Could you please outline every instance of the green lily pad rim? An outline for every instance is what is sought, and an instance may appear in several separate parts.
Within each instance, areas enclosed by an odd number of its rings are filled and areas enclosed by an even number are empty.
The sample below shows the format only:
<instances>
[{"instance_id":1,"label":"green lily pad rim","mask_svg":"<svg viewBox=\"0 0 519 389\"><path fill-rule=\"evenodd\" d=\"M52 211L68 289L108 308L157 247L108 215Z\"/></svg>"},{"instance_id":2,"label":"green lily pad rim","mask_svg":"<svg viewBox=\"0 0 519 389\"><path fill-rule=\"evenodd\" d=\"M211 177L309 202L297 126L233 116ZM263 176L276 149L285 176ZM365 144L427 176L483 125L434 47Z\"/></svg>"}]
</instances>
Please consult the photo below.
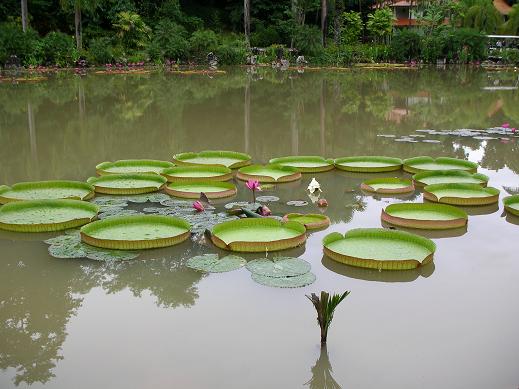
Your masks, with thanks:
<instances>
[{"instance_id":1,"label":"green lily pad rim","mask_svg":"<svg viewBox=\"0 0 519 389\"><path fill-rule=\"evenodd\" d=\"M217 166L207 165L188 165L184 166L177 166L162 170L164 171L160 174L166 178L168 182L193 181L227 181L233 178L233 173L231 169L225 166L221 165ZM202 172L218 173L218 175L199 176L195 177L176 176L175 173L185 173L188 172Z\"/></svg>"},{"instance_id":2,"label":"green lily pad rim","mask_svg":"<svg viewBox=\"0 0 519 389\"><path fill-rule=\"evenodd\" d=\"M326 159L320 156L287 156L281 157L273 158L269 160L269 164L275 164L285 166L293 167L303 173L315 173L329 171L335 169L334 160L332 159ZM299 167L289 165L292 162L307 162L309 163L314 162L319 163L315 166ZM326 165L322 165L324 162Z\"/></svg>"},{"instance_id":3,"label":"green lily pad rim","mask_svg":"<svg viewBox=\"0 0 519 389\"><path fill-rule=\"evenodd\" d=\"M468 216L466 212L459 208L449 205L437 203L396 203L387 206L386 208L382 210L381 217L382 221L386 222L392 225L403 227L419 229L436 229L434 230L457 228L463 227L467 224ZM437 212L441 212L452 217L450 220L430 220L406 218L401 216L394 215L394 211L417 210L428 210Z\"/></svg>"},{"instance_id":4,"label":"green lily pad rim","mask_svg":"<svg viewBox=\"0 0 519 389\"><path fill-rule=\"evenodd\" d=\"M238 161L227 167L232 169L236 169L245 166L250 165L252 158L249 154L239 152L222 150L205 150L198 152L186 152L175 154L172 161L179 165L191 165L218 166L224 166L221 164L205 164L190 162L187 160L199 157L209 157L218 158L219 157L236 159Z\"/></svg>"},{"instance_id":5,"label":"green lily pad rim","mask_svg":"<svg viewBox=\"0 0 519 389\"><path fill-rule=\"evenodd\" d=\"M293 221L304 225L307 230L326 228L331 224L330 220L328 216L321 214L308 214L294 213L290 213L283 216L283 220L286 222ZM299 217L305 217L315 219L315 221L308 222L302 223L292 219L296 219Z\"/></svg>"},{"instance_id":6,"label":"green lily pad rim","mask_svg":"<svg viewBox=\"0 0 519 389\"><path fill-rule=\"evenodd\" d=\"M433 177L449 176L454 177L471 177L481 181L481 186L487 186L488 180L489 182L489 177L483 174L479 173L473 173L463 170L434 170L432 171L424 171L414 174L412 177L416 186L427 186L427 184L421 181L426 178Z\"/></svg>"},{"instance_id":7,"label":"green lily pad rim","mask_svg":"<svg viewBox=\"0 0 519 389\"><path fill-rule=\"evenodd\" d=\"M136 174L130 173L125 173L123 174L112 174L95 177L91 177L87 179L87 182L95 187L96 193L119 195L124 195L143 194L157 191L163 188L163 186L167 183L167 179L159 174L151 173L140 173ZM111 187L103 186L103 183L118 180L124 180L126 179L134 181L139 181L140 180L149 182L150 181L156 182L156 185L152 186L148 185L140 187L127 187L123 186L117 187Z\"/></svg>"},{"instance_id":8,"label":"green lily pad rim","mask_svg":"<svg viewBox=\"0 0 519 389\"><path fill-rule=\"evenodd\" d=\"M402 159L398 158L382 156L352 156L348 157L344 157L338 158L334 160L335 167L341 170L353 172L377 172L396 171L401 169L403 163ZM378 162L387 164L387 166L372 167L366 166L348 166L344 164L349 162Z\"/></svg>"},{"instance_id":9,"label":"green lily pad rim","mask_svg":"<svg viewBox=\"0 0 519 389\"><path fill-rule=\"evenodd\" d=\"M198 185L199 187L210 186L221 189L220 191L212 192L204 192L209 199L215 199L229 197L236 195L237 189L233 183L217 181L190 181L189 180L170 183L163 189L166 193L172 196L183 198L199 199L201 191L196 190L190 191L175 189L178 187L192 186L194 190Z\"/></svg>"},{"instance_id":10,"label":"green lily pad rim","mask_svg":"<svg viewBox=\"0 0 519 389\"><path fill-rule=\"evenodd\" d=\"M359 228L347 231L344 235L338 232L334 232L324 237L323 241L324 251L325 255L338 262L353 266L385 270L405 270L414 269L432 262L434 254L436 250L436 244L430 239L404 231L392 230L381 228ZM349 256L330 250L327 246L336 241L345 239L364 237L376 238L383 240L390 239L399 240L405 242L421 245L431 253L421 262L417 259L381 260L374 258L369 259L353 257Z\"/></svg>"},{"instance_id":11,"label":"green lily pad rim","mask_svg":"<svg viewBox=\"0 0 519 389\"><path fill-rule=\"evenodd\" d=\"M441 165L459 166L459 170L464 170L472 173L476 173L478 168L478 164L470 161L455 158L447 157L443 157L433 158L429 156L419 156L417 157L409 158L403 160L403 168L406 172L413 173L418 173L424 171L423 169L415 165L419 165L427 163L435 163Z\"/></svg>"},{"instance_id":12,"label":"green lily pad rim","mask_svg":"<svg viewBox=\"0 0 519 389\"><path fill-rule=\"evenodd\" d=\"M516 216L519 216L519 210L512 207L510 206L513 204L519 204L519 195L511 195L513 196L508 196L503 199L503 203L506 211Z\"/></svg>"},{"instance_id":13,"label":"green lily pad rim","mask_svg":"<svg viewBox=\"0 0 519 389\"><path fill-rule=\"evenodd\" d=\"M448 184L436 184L425 186L423 195L426 200L443 203L446 204L466 206L481 205L486 205L493 204L499 201L500 190L492 187L482 187L481 185L475 184L450 183ZM435 191L442 190L447 190L445 189L463 190L479 192L483 192L488 195L484 197L467 197L445 196L439 199L434 193Z\"/></svg>"},{"instance_id":14,"label":"green lily pad rim","mask_svg":"<svg viewBox=\"0 0 519 389\"><path fill-rule=\"evenodd\" d=\"M395 194L415 192L415 188L412 180L408 179L392 177L385 177L383 178L378 178L365 181L361 183L361 189L368 192L388 194ZM401 187L397 188L375 188L371 186L376 184L401 184Z\"/></svg>"},{"instance_id":15,"label":"green lily pad rim","mask_svg":"<svg viewBox=\"0 0 519 389\"><path fill-rule=\"evenodd\" d=\"M165 247L175 245L184 241L189 238L191 226L186 220L176 217L160 215L134 215L130 216L123 216L107 218L93 222L84 226L80 229L81 241L92 246L108 249L127 250L147 249ZM135 223L147 223L164 224L181 228L185 230L185 232L168 237L155 239L147 239L123 240L96 238L93 234L101 229L117 225L137 224Z\"/></svg>"},{"instance_id":16,"label":"green lily pad rim","mask_svg":"<svg viewBox=\"0 0 519 389\"><path fill-rule=\"evenodd\" d=\"M11 212L16 212L20 210L31 209L38 209L44 207L69 208L82 209L90 212L92 217L86 218L74 218L67 221L54 223L24 224L4 223L0 221L0 229L17 232L51 232L64 230L81 226L91 222L96 219L99 209L97 205L87 202L79 200L60 199L54 200L32 200L11 202L0 207L0 215Z\"/></svg>"},{"instance_id":17,"label":"green lily pad rim","mask_svg":"<svg viewBox=\"0 0 519 389\"><path fill-rule=\"evenodd\" d=\"M245 219L234 220L221 223L214 226L211 232L211 240L216 246L222 249L239 252L255 252L276 251L296 247L302 244L306 241L306 229L303 224L291 221L285 222L270 218L247 218ZM298 234L294 237L286 239L275 239L275 232L272 240L263 242L249 241L235 241L228 244L218 237L219 233L229 230L239 230L245 228L252 231L256 226L264 226L277 227L281 229L287 228L295 231Z\"/></svg>"},{"instance_id":18,"label":"green lily pad rim","mask_svg":"<svg viewBox=\"0 0 519 389\"><path fill-rule=\"evenodd\" d=\"M295 181L301 179L301 172L297 168L286 166L274 164L270 164L262 165L257 164L248 166L239 169L236 177L243 181L256 180L263 183L282 183ZM256 174L254 173L260 169L265 171L265 169L280 172L286 174L276 179L271 176L260 174Z\"/></svg>"},{"instance_id":19,"label":"green lily pad rim","mask_svg":"<svg viewBox=\"0 0 519 389\"><path fill-rule=\"evenodd\" d=\"M86 190L90 193L82 197L69 197L66 199L84 200L88 200L94 197L94 187L87 183L79 181L57 180L51 180L47 181L22 182L14 184L10 187L5 185L0 186L0 204L4 204L15 201L29 201L27 200L5 195L10 192L16 193L18 191L23 191L29 189L41 189L39 188L52 189L69 188Z\"/></svg>"},{"instance_id":20,"label":"green lily pad rim","mask_svg":"<svg viewBox=\"0 0 519 389\"><path fill-rule=\"evenodd\" d=\"M103 175L120 174L107 171L112 167L121 167L144 166L157 167L165 169L170 168L175 166L172 162L159 160L145 159L123 159L125 160L109 161L103 162L96 165L96 171L98 175ZM157 174L155 171L151 171L148 173Z\"/></svg>"}]
</instances>

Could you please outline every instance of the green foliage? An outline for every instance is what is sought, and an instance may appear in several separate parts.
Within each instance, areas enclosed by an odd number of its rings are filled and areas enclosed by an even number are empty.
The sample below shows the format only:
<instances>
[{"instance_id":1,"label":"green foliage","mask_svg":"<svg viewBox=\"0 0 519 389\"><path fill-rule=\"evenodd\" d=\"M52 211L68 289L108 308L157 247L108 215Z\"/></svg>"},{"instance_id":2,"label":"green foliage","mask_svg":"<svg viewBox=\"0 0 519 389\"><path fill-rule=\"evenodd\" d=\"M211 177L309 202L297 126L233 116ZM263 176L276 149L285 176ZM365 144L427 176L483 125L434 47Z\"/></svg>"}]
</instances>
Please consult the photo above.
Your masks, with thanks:
<instances>
[{"instance_id":1,"label":"green foliage","mask_svg":"<svg viewBox=\"0 0 519 389\"><path fill-rule=\"evenodd\" d=\"M218 37L214 31L210 30L198 30L193 33L190 38L189 41L191 55L198 59L204 58L210 52L215 52L218 47Z\"/></svg>"},{"instance_id":2,"label":"green foliage","mask_svg":"<svg viewBox=\"0 0 519 389\"><path fill-rule=\"evenodd\" d=\"M306 296L313 304L317 312L317 321L321 331L321 343L324 344L327 342L327 334L333 319L335 308L350 294L350 290L340 294L334 294L330 297L329 292L321 291L320 297L314 293Z\"/></svg>"},{"instance_id":3,"label":"green foliage","mask_svg":"<svg viewBox=\"0 0 519 389\"><path fill-rule=\"evenodd\" d=\"M503 23L504 19L494 6L492 0L475 0L470 8L466 12L463 23L464 27L468 27L473 28L485 34L495 34Z\"/></svg>"},{"instance_id":4,"label":"green foliage","mask_svg":"<svg viewBox=\"0 0 519 389\"><path fill-rule=\"evenodd\" d=\"M420 55L420 50L421 38L420 34L413 30L409 29L403 29L393 37L391 44L391 57L398 61L406 61L415 60L419 59Z\"/></svg>"},{"instance_id":5,"label":"green foliage","mask_svg":"<svg viewBox=\"0 0 519 389\"><path fill-rule=\"evenodd\" d=\"M89 45L87 58L89 63L101 64L105 64L113 62L114 56L112 45L112 40L107 37L100 37L102 38L97 38L90 41Z\"/></svg>"},{"instance_id":6,"label":"green foliage","mask_svg":"<svg viewBox=\"0 0 519 389\"><path fill-rule=\"evenodd\" d=\"M155 60L170 59L174 60L187 58L189 44L187 38L187 32L184 27L174 22L166 20L162 20L158 25L154 33L154 36L152 41L148 48L148 52L151 59Z\"/></svg>"},{"instance_id":7,"label":"green foliage","mask_svg":"<svg viewBox=\"0 0 519 389\"><path fill-rule=\"evenodd\" d=\"M363 26L362 18L360 13L352 11L348 11L350 12L345 12L340 15L340 28L341 34L340 36L342 44L352 44L358 42L362 32Z\"/></svg>"},{"instance_id":8,"label":"green foliage","mask_svg":"<svg viewBox=\"0 0 519 389\"><path fill-rule=\"evenodd\" d=\"M0 64L3 65L10 61L11 56L16 56L22 65L34 65L41 62L41 56L42 46L36 31L29 28L25 34L22 30L21 26L13 23L4 23L0 25Z\"/></svg>"},{"instance_id":9,"label":"green foliage","mask_svg":"<svg viewBox=\"0 0 519 389\"><path fill-rule=\"evenodd\" d=\"M306 25L296 26L294 33L294 46L299 49L302 54L309 55L314 55L322 50L321 39L321 32L319 28L315 26Z\"/></svg>"},{"instance_id":10,"label":"green foliage","mask_svg":"<svg viewBox=\"0 0 519 389\"><path fill-rule=\"evenodd\" d=\"M511 48L507 49L502 49L499 54L502 58L502 61L507 64L514 65L519 65L519 49Z\"/></svg>"},{"instance_id":11,"label":"green foliage","mask_svg":"<svg viewBox=\"0 0 519 389\"><path fill-rule=\"evenodd\" d=\"M473 61L482 60L486 57L486 37L474 29L464 28L458 29L445 27L430 35L423 38L422 43L422 57L425 62L433 63L440 59L444 58L451 63L465 63Z\"/></svg>"},{"instance_id":12,"label":"green foliage","mask_svg":"<svg viewBox=\"0 0 519 389\"><path fill-rule=\"evenodd\" d=\"M42 42L43 54L43 63L47 63L52 65L56 65L62 67L73 65L79 57L78 51L76 49L74 41L72 37L66 34L59 32L51 32L46 35Z\"/></svg>"},{"instance_id":13,"label":"green foliage","mask_svg":"<svg viewBox=\"0 0 519 389\"><path fill-rule=\"evenodd\" d=\"M500 29L501 33L508 35L519 35L519 4L515 4L512 8L512 10L509 14L508 16L508 20L502 25Z\"/></svg>"},{"instance_id":14,"label":"green foliage","mask_svg":"<svg viewBox=\"0 0 519 389\"><path fill-rule=\"evenodd\" d=\"M271 25L266 27L262 24L258 24L255 31L251 35L251 45L258 47L266 47L271 45L277 43L281 42L281 37L276 27Z\"/></svg>"},{"instance_id":15,"label":"green foliage","mask_svg":"<svg viewBox=\"0 0 519 389\"><path fill-rule=\"evenodd\" d=\"M116 32L116 35L122 44L127 49L140 49L145 48L151 36L151 29L145 24L140 15L134 12L128 11L123 11L116 14L116 19L112 26Z\"/></svg>"},{"instance_id":16,"label":"green foliage","mask_svg":"<svg viewBox=\"0 0 519 389\"><path fill-rule=\"evenodd\" d=\"M377 42L385 42L392 33L394 17L392 11L388 8L381 8L372 13L368 15L368 21L366 25L368 30L372 35Z\"/></svg>"},{"instance_id":17,"label":"green foliage","mask_svg":"<svg viewBox=\"0 0 519 389\"><path fill-rule=\"evenodd\" d=\"M216 50L216 54L220 62L226 64L241 64L245 63L246 57L248 52L246 43L244 39L240 37L234 35L228 38L222 40L223 41Z\"/></svg>"}]
</instances>

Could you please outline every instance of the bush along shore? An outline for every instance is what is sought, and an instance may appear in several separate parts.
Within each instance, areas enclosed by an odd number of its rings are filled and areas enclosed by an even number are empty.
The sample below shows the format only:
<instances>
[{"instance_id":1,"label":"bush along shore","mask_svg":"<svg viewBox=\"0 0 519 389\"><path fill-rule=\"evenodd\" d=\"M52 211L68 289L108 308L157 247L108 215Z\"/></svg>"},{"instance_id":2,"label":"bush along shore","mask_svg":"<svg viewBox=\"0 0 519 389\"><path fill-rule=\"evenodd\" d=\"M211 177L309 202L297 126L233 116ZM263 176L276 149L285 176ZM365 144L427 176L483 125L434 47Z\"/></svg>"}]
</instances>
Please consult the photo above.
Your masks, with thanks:
<instances>
[{"instance_id":1,"label":"bush along shore","mask_svg":"<svg viewBox=\"0 0 519 389\"><path fill-rule=\"evenodd\" d=\"M395 17L391 8L382 8L373 1L360 1L357 7L350 6L348 1L276 1L259 0L254 2L230 1L228 5L207 5L204 1L182 2L178 0L166 0L157 2L129 0L109 2L94 0L46 0L35 4L22 0L22 9L20 14L20 1L8 0L0 7L0 66L5 68L20 67L88 67L92 66L141 67L145 65L201 65L268 64L273 63L341 67L359 63L451 63L455 64L480 63L489 57L488 34L519 34L519 4L515 4L507 16L502 16L492 5L490 0L471 0L427 2L417 6L417 16L413 27L395 27ZM519 65L519 49L512 47L492 47L492 56L505 65Z\"/></svg>"}]
</instances>

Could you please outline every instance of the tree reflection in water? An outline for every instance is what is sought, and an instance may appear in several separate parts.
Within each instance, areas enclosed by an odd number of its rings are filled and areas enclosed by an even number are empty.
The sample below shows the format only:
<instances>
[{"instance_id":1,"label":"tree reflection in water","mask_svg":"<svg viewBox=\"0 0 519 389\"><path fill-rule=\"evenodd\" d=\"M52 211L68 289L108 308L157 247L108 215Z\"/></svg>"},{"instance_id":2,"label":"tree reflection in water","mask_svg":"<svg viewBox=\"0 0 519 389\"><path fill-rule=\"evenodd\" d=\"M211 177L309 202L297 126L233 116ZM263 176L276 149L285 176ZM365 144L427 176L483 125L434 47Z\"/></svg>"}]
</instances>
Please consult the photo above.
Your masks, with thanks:
<instances>
[{"instance_id":1,"label":"tree reflection in water","mask_svg":"<svg viewBox=\"0 0 519 389\"><path fill-rule=\"evenodd\" d=\"M321 346L319 358L316 360L315 364L311 369L312 376L310 380L304 384L307 386L311 389L342 389L341 385L334 379L333 374L333 370L330 362L326 345Z\"/></svg>"}]
</instances>

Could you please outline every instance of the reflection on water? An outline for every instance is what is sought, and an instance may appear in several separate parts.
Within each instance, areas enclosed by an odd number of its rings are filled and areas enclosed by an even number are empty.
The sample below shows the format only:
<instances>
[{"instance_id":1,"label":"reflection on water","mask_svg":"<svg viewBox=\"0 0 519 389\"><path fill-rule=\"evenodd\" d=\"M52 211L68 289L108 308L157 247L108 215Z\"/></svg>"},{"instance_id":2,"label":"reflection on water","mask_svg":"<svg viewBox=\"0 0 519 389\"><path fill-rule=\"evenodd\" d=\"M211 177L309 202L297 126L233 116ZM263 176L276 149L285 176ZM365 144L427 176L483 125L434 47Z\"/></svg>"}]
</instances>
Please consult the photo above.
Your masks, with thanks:
<instances>
[{"instance_id":1,"label":"reflection on water","mask_svg":"<svg viewBox=\"0 0 519 389\"><path fill-rule=\"evenodd\" d=\"M309 381L304 384L311 389L342 389L341 385L334 379L333 374L333 370L330 362L326 345L323 345L320 350L320 354L314 365L311 369L312 377Z\"/></svg>"},{"instance_id":2,"label":"reflection on water","mask_svg":"<svg viewBox=\"0 0 519 389\"><path fill-rule=\"evenodd\" d=\"M386 228L396 229L412 233L423 236L430 239L450 238L457 237L464 235L467 231L467 226L463 227L446 229L436 230L419 229L402 227L400 226L393 226L393 225L383 221L381 221L381 225Z\"/></svg>"},{"instance_id":3,"label":"reflection on water","mask_svg":"<svg viewBox=\"0 0 519 389\"><path fill-rule=\"evenodd\" d=\"M208 149L226 149L249 152L257 163L266 163L270 158L293 154L332 157L355 155L386 155L404 158L420 155L460 157L479 162L491 179L490 186L516 188L519 169L517 137L505 141L442 136L439 143L404 143L382 135L409 136L419 129L487 128L506 122L519 123L519 93L508 90L485 91L484 87L509 74L488 74L474 69L405 71L287 72L258 69L229 68L227 74L210 78L203 76L180 76L171 74L56 76L44 82L31 84L0 84L0 184L43 179L87 179L98 162L127 158L152 158L168 160L177 152ZM254 285L243 268L231 275L205 276L184 267L187 258L213 249L201 237L198 242L144 253L136 260L125 263L108 264L79 260L60 260L48 257L44 241L50 234L24 235L0 232L0 369L0 386L71 387L70 382L59 380L79 372L66 363L86 355L109 367L111 362L88 347L94 339L82 338L86 329L70 326L71 322L83 322L84 303L95 291L118 296L130 291L137 312L150 302L156 310L173 312L166 323L181 334L155 331L155 324L120 323L116 310L103 300L114 311L101 319L127 327L137 338L151 337L147 354L157 353L157 360L168 360L170 353L155 345L175 339L168 345L186 360L194 359L185 369L187 375L195 376L200 350L185 341L197 319L218 326L223 333L243 310L225 316L218 312L242 304L256 315L254 325L261 329L280 327L279 333L291 333L301 343L308 338L305 325L292 333L298 302L306 290L282 291ZM359 186L367 175L336 171L316 175L329 206L321 209L307 195L306 188L313 175L305 174L300 182L289 183L264 192L282 198L268 205L274 214L324 212L333 223L327 231L312 232L306 245L282 254L302 257L311 262L317 281L315 287L331 290L354 284L358 298L375 295L378 302L385 298L384 284L398 286L396 305L386 304L393 311L407 306L406 284L392 284L416 281L413 285L422 295L433 296L437 290L446 303L415 304L417 312L445 317L445 324L452 316L439 311L460 297L455 285L459 277L478 288L492 276L483 257L492 257L503 266L515 266L503 245L488 246L483 239L510 239L519 218L508 215L505 222L497 214L499 206L466 208L471 216L468 231L417 232L438 240L437 262L415 271L391 272L353 268L322 258L321 238L332 230L342 232L355 227L380 226L380 210L390 202L421 201L420 191L404 198L373 196L361 192ZM313 368L309 387L340 387L334 380L325 348ZM222 305L207 307L200 301L228 288L236 287ZM215 360L233 356L237 348L209 349L203 350ZM179 383L184 378L169 365L157 368L159 387L169 380L159 374L175 372ZM420 340L431 355L445 355L435 340ZM356 315L361 326L368 325L375 311L363 307L362 315ZM258 337L242 344L264 349L265 339ZM120 349L128 342L96 335ZM65 348L71 337L82 346L80 352ZM287 200L308 200L306 207L288 206ZM410 177L404 172L392 172L374 177ZM233 201L249 200L251 195L242 189ZM201 293L202 285L218 284L216 291ZM338 330L334 341L344 342L348 335ZM191 319L175 320L188 308ZM267 387L262 377L253 376L259 387ZM477 269L482 272L465 278L467 269ZM434 283L440 274L448 280L440 286ZM387 323L388 330L397 333L401 328ZM109 379L113 379L106 367L99 369ZM145 369L149 360L132 370ZM280 312L290 315L280 323ZM83 387L96 387L86 379ZM122 380L120 388L134 383ZM219 374L215 367L207 377ZM431 311L419 311L422 305ZM463 260L470 256L470 266ZM121 355L123 363L130 357ZM224 200L216 205L223 209Z\"/></svg>"}]
</instances>

